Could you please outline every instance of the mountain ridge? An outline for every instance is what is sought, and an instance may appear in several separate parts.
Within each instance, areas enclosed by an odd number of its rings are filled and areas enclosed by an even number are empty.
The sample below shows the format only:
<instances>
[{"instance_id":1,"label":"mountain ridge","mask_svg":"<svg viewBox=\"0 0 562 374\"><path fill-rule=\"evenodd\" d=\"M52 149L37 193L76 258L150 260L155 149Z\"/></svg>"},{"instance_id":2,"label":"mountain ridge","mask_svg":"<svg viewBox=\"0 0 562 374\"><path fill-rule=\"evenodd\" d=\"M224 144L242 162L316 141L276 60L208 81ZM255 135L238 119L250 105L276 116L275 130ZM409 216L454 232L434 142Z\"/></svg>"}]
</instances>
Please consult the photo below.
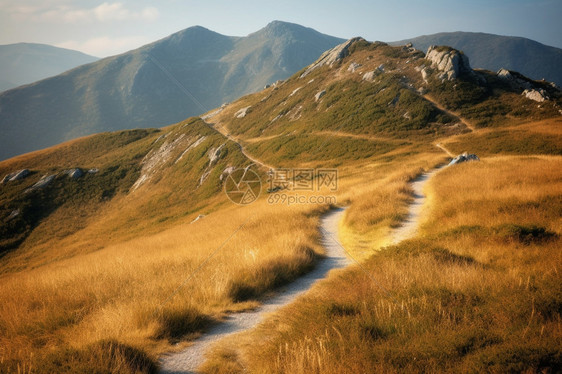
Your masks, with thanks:
<instances>
[{"instance_id":1,"label":"mountain ridge","mask_svg":"<svg viewBox=\"0 0 562 374\"><path fill-rule=\"evenodd\" d=\"M53 145L77 137L99 132L131 128L158 127L178 122L190 116L199 114L261 88L266 84L285 78L313 61L325 50L339 43L341 39L322 34L298 25L281 22L275 22L246 37L229 37L199 26L191 27L134 50L82 66L57 76L0 94L0 128L6 135L0 143L0 159ZM277 35L272 39L268 33Z\"/></svg>"},{"instance_id":2,"label":"mountain ridge","mask_svg":"<svg viewBox=\"0 0 562 374\"><path fill-rule=\"evenodd\" d=\"M23 42L3 45L0 45L0 92L38 81L64 72L72 69L78 66L99 60L98 57L92 56L79 51L38 43L29 43Z\"/></svg>"},{"instance_id":3,"label":"mountain ridge","mask_svg":"<svg viewBox=\"0 0 562 374\"><path fill-rule=\"evenodd\" d=\"M445 32L420 36L389 43L393 45L402 45L410 42L417 48L425 52L430 45L447 45L463 51L470 56L473 67L497 71L502 68L519 72L533 79L545 79L553 82L560 86L562 82L562 49L546 45L527 38L515 36L507 36L478 32L471 32L457 31L455 32Z\"/></svg>"}]
</instances>

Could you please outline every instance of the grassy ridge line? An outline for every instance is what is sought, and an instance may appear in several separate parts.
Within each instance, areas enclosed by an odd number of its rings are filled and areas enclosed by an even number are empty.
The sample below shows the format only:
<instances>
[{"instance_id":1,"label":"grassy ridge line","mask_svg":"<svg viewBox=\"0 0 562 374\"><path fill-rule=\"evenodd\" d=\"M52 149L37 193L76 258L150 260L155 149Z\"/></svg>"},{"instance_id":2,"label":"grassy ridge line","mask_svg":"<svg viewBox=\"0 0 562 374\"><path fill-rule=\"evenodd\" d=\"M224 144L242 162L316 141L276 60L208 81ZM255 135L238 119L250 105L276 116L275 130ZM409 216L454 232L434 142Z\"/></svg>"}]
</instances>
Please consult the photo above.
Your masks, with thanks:
<instances>
[{"instance_id":1,"label":"grassy ridge line","mask_svg":"<svg viewBox=\"0 0 562 374\"><path fill-rule=\"evenodd\" d=\"M0 324L2 347L0 355L3 370L32 367L39 372L89 370L116 370L125 372L152 371L156 354L171 349L170 344L196 336L214 321L220 320L225 312L245 309L256 305L255 299L274 288L297 277L312 266L316 257L323 254L317 243L316 220L325 207L310 206L298 207L271 207L262 200L251 210L226 205L193 225L184 224L170 229L164 224L157 225L159 234L153 235L146 231L137 239L131 240L118 231L119 222L139 226L126 215L131 210L141 208L169 187L175 176L171 173L149 186L116 199L105 211L106 216L79 234L105 232L111 227L111 239L117 239L117 244L103 245L106 236L96 242L104 248L80 253L68 253L64 245L59 248L45 244L46 256L55 256L56 260L28 270L5 274L0 285L2 300ZM179 283L242 222L249 218L248 222L208 266L157 314L162 301L172 294ZM174 203L169 194L167 200L157 200L166 214ZM166 130L170 137L177 136L182 124ZM157 150L162 142L159 137L150 141ZM207 163L207 153L204 149L198 155ZM209 199L218 199L218 207L225 198L222 194ZM233 145L228 151L240 150ZM212 180L219 180L216 172Z\"/></svg>"},{"instance_id":2,"label":"grassy ridge line","mask_svg":"<svg viewBox=\"0 0 562 374\"><path fill-rule=\"evenodd\" d=\"M154 233L190 218L199 211L211 212L226 201L225 195L217 193L223 188L219 176L227 166L244 164L246 159L235 146L228 144L226 139L197 119L191 119L159 131L134 131L103 134L67 144L0 164L5 172L26 168L31 168L33 175L21 181L2 185L1 206L3 220L14 210L19 208L22 214L2 227L9 229L7 236L15 234L11 227L24 228L22 244L4 257L2 268L4 272L19 270L28 266L35 267L48 262L99 249L111 243L128 240L141 234ZM21 193L45 174L57 174L55 181L44 189L28 194ZM93 167L100 171L74 180L61 173L65 168L80 167L85 171ZM134 192L132 187L144 172L150 180ZM219 157L210 165L209 153L224 144ZM143 167L149 160L163 158L152 170L144 171ZM185 153L189 146L199 140L200 144ZM42 213L31 221L34 212ZM201 183L201 177L207 173L207 177Z\"/></svg>"},{"instance_id":3,"label":"grassy ridge line","mask_svg":"<svg viewBox=\"0 0 562 374\"><path fill-rule=\"evenodd\" d=\"M507 126L500 129L494 128L482 129L473 135L461 135L444 140L443 144L447 147L458 153L468 150L481 156L498 155L562 155L562 119L558 118L553 118L546 120L529 122L514 126Z\"/></svg>"}]
</instances>

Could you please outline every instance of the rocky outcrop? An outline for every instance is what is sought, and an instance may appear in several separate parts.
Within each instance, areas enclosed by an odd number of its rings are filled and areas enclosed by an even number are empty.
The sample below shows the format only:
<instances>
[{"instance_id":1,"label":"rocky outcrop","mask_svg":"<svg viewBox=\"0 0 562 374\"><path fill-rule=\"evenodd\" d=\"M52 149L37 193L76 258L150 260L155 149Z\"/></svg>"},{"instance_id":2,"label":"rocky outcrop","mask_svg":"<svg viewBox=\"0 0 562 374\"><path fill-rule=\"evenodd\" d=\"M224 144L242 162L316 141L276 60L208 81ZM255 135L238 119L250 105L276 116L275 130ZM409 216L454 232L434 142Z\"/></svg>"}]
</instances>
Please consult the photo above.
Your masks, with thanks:
<instances>
[{"instance_id":1,"label":"rocky outcrop","mask_svg":"<svg viewBox=\"0 0 562 374\"><path fill-rule=\"evenodd\" d=\"M192 224L196 222L205 217L205 215L201 214L199 215L195 218L195 219L190 222L190 224Z\"/></svg>"},{"instance_id":2,"label":"rocky outcrop","mask_svg":"<svg viewBox=\"0 0 562 374\"><path fill-rule=\"evenodd\" d=\"M308 75L313 71L323 66L332 66L336 63L341 61L344 58L349 55L349 47L354 43L358 41L364 41L366 40L360 37L355 37L323 53L317 61L311 65L301 74L300 78L306 77Z\"/></svg>"},{"instance_id":3,"label":"rocky outcrop","mask_svg":"<svg viewBox=\"0 0 562 374\"><path fill-rule=\"evenodd\" d=\"M8 174L4 177L0 183L1 184L14 181L23 179L30 175L30 171L27 169L24 169Z\"/></svg>"},{"instance_id":4,"label":"rocky outcrop","mask_svg":"<svg viewBox=\"0 0 562 374\"><path fill-rule=\"evenodd\" d=\"M135 191L137 189L153 177L170 159L176 151L179 148L191 143L196 140L190 138L186 138L184 134L180 134L176 139L171 142L167 140L157 149L151 150L143 159L141 163L142 167L140 176L133 185L131 191Z\"/></svg>"},{"instance_id":5,"label":"rocky outcrop","mask_svg":"<svg viewBox=\"0 0 562 374\"><path fill-rule=\"evenodd\" d=\"M377 75L377 71L370 71L363 74L362 80L368 81L372 83Z\"/></svg>"},{"instance_id":6,"label":"rocky outcrop","mask_svg":"<svg viewBox=\"0 0 562 374\"><path fill-rule=\"evenodd\" d=\"M220 182L221 181L226 177L232 173L232 172L236 170L237 169L233 166L228 166L230 167L225 168L221 174L219 180L220 178Z\"/></svg>"},{"instance_id":7,"label":"rocky outcrop","mask_svg":"<svg viewBox=\"0 0 562 374\"><path fill-rule=\"evenodd\" d=\"M234 116L236 118L243 118L247 115L248 111L250 108L250 106L244 108L242 108L235 113Z\"/></svg>"},{"instance_id":8,"label":"rocky outcrop","mask_svg":"<svg viewBox=\"0 0 562 374\"><path fill-rule=\"evenodd\" d=\"M426 59L430 61L433 67L440 71L438 78L442 80L453 80L464 74L473 75L474 73L470 66L468 57L458 50L449 47L441 46L430 46L426 55Z\"/></svg>"},{"instance_id":9,"label":"rocky outcrop","mask_svg":"<svg viewBox=\"0 0 562 374\"><path fill-rule=\"evenodd\" d=\"M353 73L359 68L363 65L360 64L355 62L352 62L349 66L347 70L348 72L352 72Z\"/></svg>"},{"instance_id":10,"label":"rocky outcrop","mask_svg":"<svg viewBox=\"0 0 562 374\"><path fill-rule=\"evenodd\" d=\"M289 97L291 97L295 95L296 93L302 89L302 87L298 87L292 91L290 95L289 93Z\"/></svg>"},{"instance_id":11,"label":"rocky outcrop","mask_svg":"<svg viewBox=\"0 0 562 374\"><path fill-rule=\"evenodd\" d=\"M453 165L469 161L480 161L479 157L478 156L474 154L465 153L459 155L452 159L448 165Z\"/></svg>"},{"instance_id":12,"label":"rocky outcrop","mask_svg":"<svg viewBox=\"0 0 562 374\"><path fill-rule=\"evenodd\" d=\"M216 148L211 148L211 149L208 154L209 160L209 167L210 167L220 158L221 152L225 145L225 142L218 147Z\"/></svg>"},{"instance_id":13,"label":"rocky outcrop","mask_svg":"<svg viewBox=\"0 0 562 374\"><path fill-rule=\"evenodd\" d=\"M549 82L536 82L515 71L512 71L502 68L495 74L500 78L508 83L512 87L516 89L522 90L522 95L531 100L538 102L543 102L549 100L549 97L546 90L540 87L542 83L542 85L549 84ZM550 85L550 87L557 88L551 85Z\"/></svg>"},{"instance_id":14,"label":"rocky outcrop","mask_svg":"<svg viewBox=\"0 0 562 374\"><path fill-rule=\"evenodd\" d=\"M513 74L508 70L504 68L501 68L496 74L498 77L507 80L513 80L514 78Z\"/></svg>"},{"instance_id":15,"label":"rocky outcrop","mask_svg":"<svg viewBox=\"0 0 562 374\"><path fill-rule=\"evenodd\" d=\"M83 171L79 168L75 168L65 171L65 172L69 177L73 179L77 179L83 176L84 175Z\"/></svg>"},{"instance_id":16,"label":"rocky outcrop","mask_svg":"<svg viewBox=\"0 0 562 374\"><path fill-rule=\"evenodd\" d=\"M202 121L206 121L212 118L222 112L226 106L224 103L221 107L201 117Z\"/></svg>"},{"instance_id":17,"label":"rocky outcrop","mask_svg":"<svg viewBox=\"0 0 562 374\"><path fill-rule=\"evenodd\" d=\"M427 69L428 68L423 68L421 71L422 79L425 81L423 82L428 82L429 73Z\"/></svg>"},{"instance_id":18,"label":"rocky outcrop","mask_svg":"<svg viewBox=\"0 0 562 374\"><path fill-rule=\"evenodd\" d=\"M184 156L191 150L198 146L199 145L208 137L204 136L200 136L202 137L198 137L193 143L188 146L176 160L174 163L175 164L176 164L181 161Z\"/></svg>"},{"instance_id":19,"label":"rocky outcrop","mask_svg":"<svg viewBox=\"0 0 562 374\"><path fill-rule=\"evenodd\" d=\"M32 191L44 188L47 186L55 179L56 175L50 175L46 174L37 182L25 191L26 192L32 192Z\"/></svg>"},{"instance_id":20,"label":"rocky outcrop","mask_svg":"<svg viewBox=\"0 0 562 374\"><path fill-rule=\"evenodd\" d=\"M314 97L316 102L320 100L326 93L326 92L327 91L323 90L316 93Z\"/></svg>"},{"instance_id":21,"label":"rocky outcrop","mask_svg":"<svg viewBox=\"0 0 562 374\"><path fill-rule=\"evenodd\" d=\"M10 221L10 220L15 218L20 215L20 209L15 209L17 210L13 210L7 218L6 221Z\"/></svg>"},{"instance_id":22,"label":"rocky outcrop","mask_svg":"<svg viewBox=\"0 0 562 374\"><path fill-rule=\"evenodd\" d=\"M496 73L498 77L507 82L511 85L519 89L532 89L533 87L532 81L518 72L512 71L502 68Z\"/></svg>"},{"instance_id":23,"label":"rocky outcrop","mask_svg":"<svg viewBox=\"0 0 562 374\"><path fill-rule=\"evenodd\" d=\"M212 171L214 166L216 163L220 158L223 153L222 152L226 144L227 143L222 144L216 148L211 148L208 153L209 163L207 167L201 176L199 182L198 187L202 185L209 176Z\"/></svg>"},{"instance_id":24,"label":"rocky outcrop","mask_svg":"<svg viewBox=\"0 0 562 374\"><path fill-rule=\"evenodd\" d=\"M543 102L550 99L549 98L544 89L527 89L523 91L522 95L531 100L533 100L537 102Z\"/></svg>"}]
</instances>

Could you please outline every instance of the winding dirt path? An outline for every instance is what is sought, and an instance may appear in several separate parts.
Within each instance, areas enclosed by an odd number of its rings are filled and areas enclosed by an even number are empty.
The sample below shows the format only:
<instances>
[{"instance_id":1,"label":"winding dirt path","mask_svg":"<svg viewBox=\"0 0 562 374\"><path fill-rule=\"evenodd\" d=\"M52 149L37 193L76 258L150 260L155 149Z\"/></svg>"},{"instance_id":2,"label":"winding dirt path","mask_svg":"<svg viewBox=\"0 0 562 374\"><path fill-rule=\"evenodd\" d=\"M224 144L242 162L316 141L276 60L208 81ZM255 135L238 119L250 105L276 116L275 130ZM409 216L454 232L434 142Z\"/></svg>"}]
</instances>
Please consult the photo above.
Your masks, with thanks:
<instances>
[{"instance_id":1,"label":"winding dirt path","mask_svg":"<svg viewBox=\"0 0 562 374\"><path fill-rule=\"evenodd\" d=\"M450 157L454 158L456 156L451 152L444 146L440 143L436 143L435 146L445 152Z\"/></svg>"},{"instance_id":2,"label":"winding dirt path","mask_svg":"<svg viewBox=\"0 0 562 374\"><path fill-rule=\"evenodd\" d=\"M449 110L444 107L432 97L431 96L427 94L423 96L426 100L430 101L435 107L444 112L456 118L469 129L474 132L476 129L474 125L465 119L461 117L459 113L455 112Z\"/></svg>"},{"instance_id":3,"label":"winding dirt path","mask_svg":"<svg viewBox=\"0 0 562 374\"><path fill-rule=\"evenodd\" d=\"M340 208L332 210L324 215L320 221L321 243L325 247L326 258L320 261L312 271L280 290L277 295L264 301L260 307L254 310L230 315L226 321L217 325L209 330L205 335L194 341L192 345L180 352L166 355L161 358L161 373L169 374L176 373L196 373L197 368L205 361L205 355L209 350L211 346L225 336L254 328L269 314L292 302L311 288L318 281L325 278L330 270L345 267L352 262L347 256L343 247L337 240L338 224L343 215L344 209ZM426 199L423 190L428 180L443 167L424 174L411 183L414 193L414 201L410 204L408 216L402 225L391 232L391 242L395 244L416 235L418 229L421 212Z\"/></svg>"},{"instance_id":4,"label":"winding dirt path","mask_svg":"<svg viewBox=\"0 0 562 374\"><path fill-rule=\"evenodd\" d=\"M224 136L229 140L235 143L239 146L241 151L243 155L255 164L262 167L271 170L276 168L271 165L269 165L255 158L249 154L247 152L238 139L234 138L222 124L217 124L208 122L202 118L203 121L206 125L222 134Z\"/></svg>"},{"instance_id":5,"label":"winding dirt path","mask_svg":"<svg viewBox=\"0 0 562 374\"><path fill-rule=\"evenodd\" d=\"M226 321L215 326L199 339L195 340L191 346L181 352L163 356L161 360L161 373L171 374L176 373L195 373L197 368L204 362L206 353L213 344L225 336L253 328L261 322L266 315L290 303L311 288L314 283L326 277L330 270L347 266L351 261L346 255L342 245L337 240L337 234L338 224L345 210L340 208L332 210L324 215L320 221L321 242L325 249L326 258L320 260L313 270L282 289L277 295L264 301L261 307L255 310L230 315Z\"/></svg>"},{"instance_id":6,"label":"winding dirt path","mask_svg":"<svg viewBox=\"0 0 562 374\"><path fill-rule=\"evenodd\" d=\"M416 179L411 183L413 191L413 195L414 199L410 205L408 214L402 225L394 229L391 234L391 244L397 244L402 241L413 237L417 234L419 227L419 221L424 204L426 200L423 190L426 184L430 178L446 166L442 166L429 172L423 174Z\"/></svg>"},{"instance_id":7,"label":"winding dirt path","mask_svg":"<svg viewBox=\"0 0 562 374\"><path fill-rule=\"evenodd\" d=\"M346 267L352 263L344 248L338 240L338 224L344 213L344 208L336 208L321 216L320 223L321 243L325 250L325 258L319 261L312 271L279 290L275 296L263 301L262 305L254 310L230 315L225 321L213 327L191 345L183 351L162 356L160 360L162 374L185 373L196 373L198 367L202 365L205 360L205 355L214 343L227 336L254 328L269 314L292 302L307 291L318 281L326 278L330 270ZM391 243L396 244L417 234L419 219L425 200L423 189L429 178L437 172L439 168L424 174L411 183L414 193L414 200L409 207L409 213L403 224L391 232ZM223 127L223 134L230 140L238 144L245 156L255 163L267 168L271 167L247 155L242 145L228 134Z\"/></svg>"}]
</instances>

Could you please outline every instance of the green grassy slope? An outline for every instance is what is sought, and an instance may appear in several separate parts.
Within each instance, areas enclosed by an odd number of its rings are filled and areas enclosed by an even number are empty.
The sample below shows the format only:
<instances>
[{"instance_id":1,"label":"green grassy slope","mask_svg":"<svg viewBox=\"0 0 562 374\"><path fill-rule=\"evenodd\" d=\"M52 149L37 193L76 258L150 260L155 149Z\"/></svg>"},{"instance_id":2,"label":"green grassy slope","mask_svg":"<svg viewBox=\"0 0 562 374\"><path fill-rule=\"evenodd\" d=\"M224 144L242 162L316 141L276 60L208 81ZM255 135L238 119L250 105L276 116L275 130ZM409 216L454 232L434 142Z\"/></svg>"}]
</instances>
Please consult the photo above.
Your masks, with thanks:
<instances>
[{"instance_id":1,"label":"green grassy slope","mask_svg":"<svg viewBox=\"0 0 562 374\"><path fill-rule=\"evenodd\" d=\"M483 136L492 143L501 142L502 135L512 131L500 128L559 116L562 105L562 95L559 90L543 82L528 81L539 89L544 89L551 99L541 104L523 97L521 88L510 84L490 72L477 70L474 76L463 76L455 80L441 82L437 69L419 52L380 43L358 41L350 47L350 54L332 66L322 66L301 78L303 70L281 83L256 94L247 96L215 112L211 112L207 120L224 133L229 133L247 146L249 152L268 161L280 163L313 162L340 158L353 159L385 154L408 145L425 145L453 135L466 134L465 138L471 137L471 130L465 122L476 128L489 128L490 132ZM557 154L561 149L544 135L528 134L529 129L521 129L518 138L529 135L527 150L536 149L536 153ZM425 68L429 74L426 82L420 71Z\"/></svg>"},{"instance_id":2,"label":"green grassy slope","mask_svg":"<svg viewBox=\"0 0 562 374\"><path fill-rule=\"evenodd\" d=\"M77 251L91 250L115 240L130 238L142 232L154 232L170 225L182 218L215 203L213 199L222 188L221 173L229 166L240 166L247 162L236 145L198 119L190 119L165 129L135 130L100 134L63 144L54 148L29 154L0 163L0 175L27 168L32 174L23 180L8 182L0 185L1 253L7 257L3 259L2 268L21 267L30 261L36 263L57 256L48 249L64 240L74 248L65 257ZM54 180L44 188L28 190L45 175L54 175ZM74 180L64 172L79 167L85 175ZM222 145L218 158L211 165L209 155ZM134 185L143 175L148 176L147 181L138 187ZM94 248L88 242L96 242ZM14 218L12 212L19 212ZM155 166L147 170L147 165Z\"/></svg>"}]
</instances>

